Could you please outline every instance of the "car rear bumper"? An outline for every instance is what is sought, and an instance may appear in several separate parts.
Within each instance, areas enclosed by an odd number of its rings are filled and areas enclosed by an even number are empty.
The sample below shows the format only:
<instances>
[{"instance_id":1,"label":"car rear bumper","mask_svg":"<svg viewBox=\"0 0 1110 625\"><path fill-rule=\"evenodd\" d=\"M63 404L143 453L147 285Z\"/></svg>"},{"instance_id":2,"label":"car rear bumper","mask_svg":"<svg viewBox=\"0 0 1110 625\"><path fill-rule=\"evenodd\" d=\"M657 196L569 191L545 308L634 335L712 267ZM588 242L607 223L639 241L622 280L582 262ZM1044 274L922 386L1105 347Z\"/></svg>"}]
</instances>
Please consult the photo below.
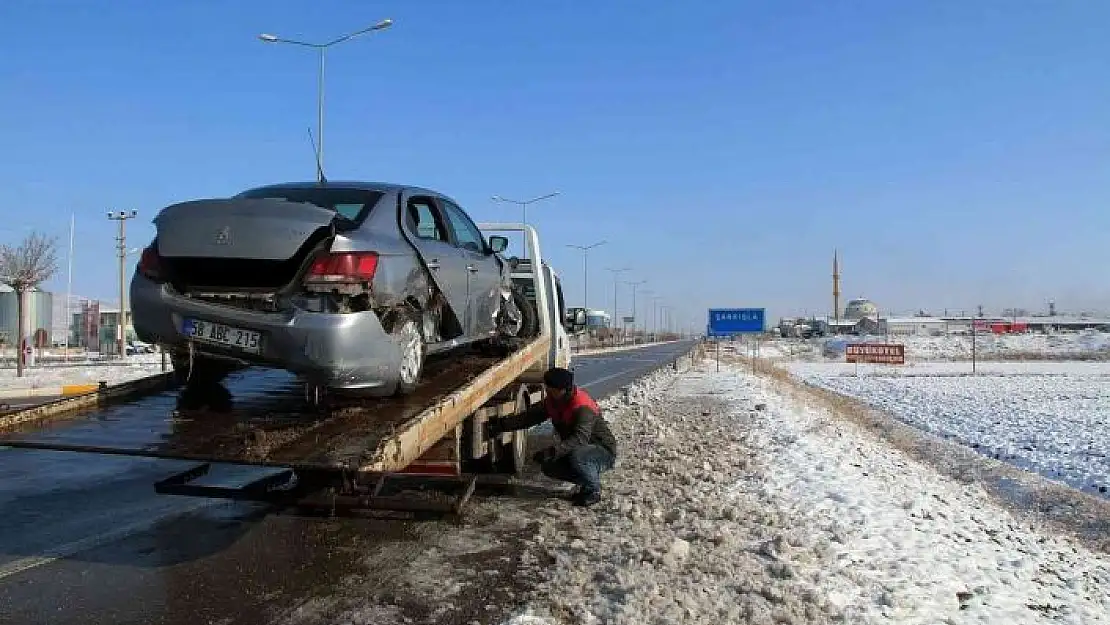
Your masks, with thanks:
<instances>
[{"instance_id":1,"label":"car rear bumper","mask_svg":"<svg viewBox=\"0 0 1110 625\"><path fill-rule=\"evenodd\" d=\"M183 297L167 285L156 283L137 273L132 281L130 294L134 329L139 340L177 350L187 350L191 340L195 353L211 357L288 370L314 383L353 392L362 391L372 395L391 391L399 371L400 351L396 342L383 328L376 314L372 311L342 314L319 313L296 309L288 312L271 313L251 311ZM187 318L224 324L232 327L261 333L261 346L257 354L232 347L189 338L182 332L183 321Z\"/></svg>"}]
</instances>

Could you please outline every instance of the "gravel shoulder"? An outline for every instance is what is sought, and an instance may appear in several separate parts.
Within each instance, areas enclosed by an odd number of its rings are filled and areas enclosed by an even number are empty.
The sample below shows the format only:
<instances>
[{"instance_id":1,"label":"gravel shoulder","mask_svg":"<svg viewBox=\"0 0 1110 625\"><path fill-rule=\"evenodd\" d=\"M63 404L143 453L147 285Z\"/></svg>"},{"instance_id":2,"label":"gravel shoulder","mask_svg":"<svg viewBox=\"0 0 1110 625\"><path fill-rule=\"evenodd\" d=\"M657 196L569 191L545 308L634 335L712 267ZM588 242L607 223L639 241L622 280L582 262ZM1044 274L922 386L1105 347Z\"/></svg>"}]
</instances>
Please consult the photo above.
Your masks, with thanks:
<instances>
[{"instance_id":1,"label":"gravel shoulder","mask_svg":"<svg viewBox=\"0 0 1110 625\"><path fill-rule=\"evenodd\" d=\"M364 570L275 618L284 625L327 623L423 623L529 625L631 623L1109 623L1110 559L1072 539L1005 510L979 485L948 478L860 425L781 390L774 379L753 377L742 368L706 361L686 373L656 372L604 404L622 448L617 467L604 476L606 500L585 511L552 499L484 499L459 523L432 523L413 529L418 535L367 550Z\"/></svg>"}]
</instances>

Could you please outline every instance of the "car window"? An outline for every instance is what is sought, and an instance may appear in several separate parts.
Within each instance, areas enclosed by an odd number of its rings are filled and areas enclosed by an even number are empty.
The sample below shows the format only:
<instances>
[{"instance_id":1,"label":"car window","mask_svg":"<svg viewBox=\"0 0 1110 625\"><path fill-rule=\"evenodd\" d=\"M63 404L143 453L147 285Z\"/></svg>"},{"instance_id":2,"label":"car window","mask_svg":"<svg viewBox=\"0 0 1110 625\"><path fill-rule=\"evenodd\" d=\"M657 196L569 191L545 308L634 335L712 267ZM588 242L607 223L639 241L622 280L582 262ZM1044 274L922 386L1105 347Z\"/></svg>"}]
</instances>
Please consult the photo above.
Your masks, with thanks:
<instances>
[{"instance_id":1,"label":"car window","mask_svg":"<svg viewBox=\"0 0 1110 625\"><path fill-rule=\"evenodd\" d=\"M445 242L449 241L444 225L432 201L425 198L413 198L408 203L408 214L409 226L418 238Z\"/></svg>"},{"instance_id":2,"label":"car window","mask_svg":"<svg viewBox=\"0 0 1110 625\"><path fill-rule=\"evenodd\" d=\"M363 204L336 204L333 209L341 215L349 219L355 220L363 209Z\"/></svg>"},{"instance_id":3,"label":"car window","mask_svg":"<svg viewBox=\"0 0 1110 625\"><path fill-rule=\"evenodd\" d=\"M263 187L246 191L237 195L238 198L257 199L282 199L292 202L307 203L331 210L346 218L359 223L363 222L384 195L381 191L360 189L317 187Z\"/></svg>"},{"instance_id":4,"label":"car window","mask_svg":"<svg viewBox=\"0 0 1110 625\"><path fill-rule=\"evenodd\" d=\"M443 200L442 204L447 218L456 237L458 246L479 253L485 253L486 249L483 235L461 208L449 201Z\"/></svg>"}]
</instances>

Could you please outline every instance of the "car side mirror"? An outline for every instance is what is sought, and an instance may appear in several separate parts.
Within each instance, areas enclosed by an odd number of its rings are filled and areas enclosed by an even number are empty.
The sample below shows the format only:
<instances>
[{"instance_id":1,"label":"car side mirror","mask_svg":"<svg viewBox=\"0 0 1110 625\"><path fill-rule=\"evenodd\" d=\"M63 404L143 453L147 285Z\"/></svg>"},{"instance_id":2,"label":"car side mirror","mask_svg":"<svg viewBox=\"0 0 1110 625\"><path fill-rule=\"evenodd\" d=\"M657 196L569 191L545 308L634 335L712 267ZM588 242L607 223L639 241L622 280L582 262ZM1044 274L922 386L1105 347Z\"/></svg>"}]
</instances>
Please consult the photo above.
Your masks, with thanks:
<instances>
[{"instance_id":1,"label":"car side mirror","mask_svg":"<svg viewBox=\"0 0 1110 625\"><path fill-rule=\"evenodd\" d=\"M509 239L504 236L494 235L489 238L489 248L495 253L500 253L507 249L509 245Z\"/></svg>"}]
</instances>

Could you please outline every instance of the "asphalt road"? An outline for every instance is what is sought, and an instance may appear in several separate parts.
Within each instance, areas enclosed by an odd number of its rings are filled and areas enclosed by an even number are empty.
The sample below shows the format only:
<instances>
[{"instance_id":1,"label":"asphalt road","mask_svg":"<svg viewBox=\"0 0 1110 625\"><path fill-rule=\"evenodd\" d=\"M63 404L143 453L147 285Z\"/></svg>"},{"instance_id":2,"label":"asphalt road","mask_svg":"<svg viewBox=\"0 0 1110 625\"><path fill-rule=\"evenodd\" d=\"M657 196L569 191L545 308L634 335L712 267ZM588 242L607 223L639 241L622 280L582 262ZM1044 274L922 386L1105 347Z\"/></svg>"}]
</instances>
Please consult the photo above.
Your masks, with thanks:
<instances>
[{"instance_id":1,"label":"asphalt road","mask_svg":"<svg viewBox=\"0 0 1110 625\"><path fill-rule=\"evenodd\" d=\"M0 623L115 624L259 624L272 622L292 607L332 589L344 576L366 574L368 558L379 555L387 561L404 544L406 549L420 551L420 531L430 531L408 521L325 520L277 514L258 504L156 495L151 483L196 463L0 448ZM576 381L600 399L689 350L689 342L575 358ZM128 427L136 412L168 415L176 400L173 393L163 393L130 405L106 409L92 417L53 426L58 432L78 427L93 436L111 433L138 443L152 435L149 425ZM276 402L296 388L284 374L248 371L229 379L228 386L239 404ZM232 480L234 471L230 467L218 480ZM437 526L436 532L451 531L449 526Z\"/></svg>"}]
</instances>

